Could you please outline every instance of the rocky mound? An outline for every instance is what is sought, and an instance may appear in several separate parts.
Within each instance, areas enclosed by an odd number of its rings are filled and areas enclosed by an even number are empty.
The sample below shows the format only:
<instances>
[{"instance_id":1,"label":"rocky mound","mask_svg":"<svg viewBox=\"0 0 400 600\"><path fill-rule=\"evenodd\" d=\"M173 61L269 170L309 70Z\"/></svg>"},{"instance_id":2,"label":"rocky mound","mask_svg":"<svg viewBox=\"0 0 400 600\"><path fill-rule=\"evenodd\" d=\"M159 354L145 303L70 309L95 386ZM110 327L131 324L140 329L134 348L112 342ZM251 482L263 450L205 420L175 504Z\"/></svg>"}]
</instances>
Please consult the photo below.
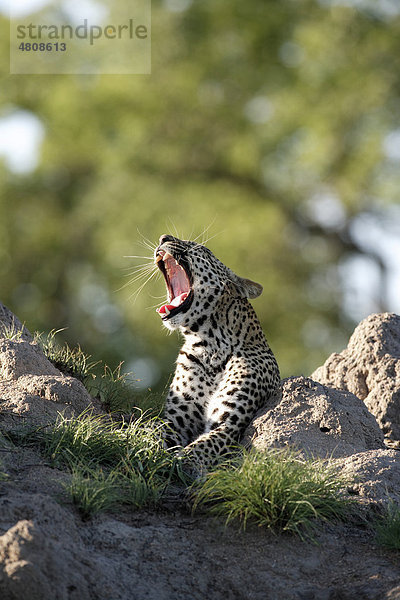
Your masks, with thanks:
<instances>
[{"instance_id":1,"label":"rocky mound","mask_svg":"<svg viewBox=\"0 0 400 600\"><path fill-rule=\"evenodd\" d=\"M327 360L324 365L320 367L311 375L312 379L330 387L351 392L364 401L368 409L376 418L380 427L387 437L397 444L400 439L400 316L392 313L373 314L359 324L350 339L347 348L339 354L332 354Z\"/></svg>"},{"instance_id":2,"label":"rocky mound","mask_svg":"<svg viewBox=\"0 0 400 600\"><path fill-rule=\"evenodd\" d=\"M118 514L106 514L84 522L64 494L62 485L70 475L49 465L36 448L14 445L7 440L7 433L25 423L41 426L54 421L58 413L78 414L89 406L101 409L77 380L62 374L48 361L25 328L6 308L0 305L0 460L8 478L0 484L0 597L9 600L100 600L111 598L115 600L200 600L211 597L217 600L262 600L335 599L394 600L400 596L398 559L375 547L371 533L350 524L324 526L317 534L317 545L291 537L277 537L262 529L240 532L202 515L193 517L182 504L155 513L122 508ZM387 502L389 497L400 502L400 464L398 451L385 449L382 433L366 399L381 390L387 406L376 411L378 422L396 436L395 406L399 391L398 367L394 347L399 338L399 318L392 315L375 315L367 321L376 333L352 335L352 350L330 358L313 376L320 382L302 377L289 378L283 382L282 392L261 411L246 432L245 442L258 448L293 446L305 454L332 459L341 471L358 476L350 490L368 507Z\"/></svg>"},{"instance_id":3,"label":"rocky mound","mask_svg":"<svg viewBox=\"0 0 400 600\"><path fill-rule=\"evenodd\" d=\"M261 410L246 432L245 443L259 449L274 447L292 446L309 455L322 458L349 456L367 450L384 448L383 436L374 417L368 411L363 402L352 393L331 389L305 377L292 377L283 381L282 393L271 399L266 407Z\"/></svg>"},{"instance_id":4,"label":"rocky mound","mask_svg":"<svg viewBox=\"0 0 400 600\"><path fill-rule=\"evenodd\" d=\"M341 473L350 476L353 480L351 487L351 492L359 496L361 502L383 503L394 502L400 506L400 463L399 450L373 450L356 453L350 456L338 459L334 461Z\"/></svg>"},{"instance_id":5,"label":"rocky mound","mask_svg":"<svg viewBox=\"0 0 400 600\"><path fill-rule=\"evenodd\" d=\"M30 333L8 309L0 303L0 426L3 431L26 422L33 426L42 426L55 421L59 412L69 416L80 413L90 406L98 410L99 405L87 392L84 386L77 379L64 375L50 363L40 348L34 341Z\"/></svg>"}]
</instances>

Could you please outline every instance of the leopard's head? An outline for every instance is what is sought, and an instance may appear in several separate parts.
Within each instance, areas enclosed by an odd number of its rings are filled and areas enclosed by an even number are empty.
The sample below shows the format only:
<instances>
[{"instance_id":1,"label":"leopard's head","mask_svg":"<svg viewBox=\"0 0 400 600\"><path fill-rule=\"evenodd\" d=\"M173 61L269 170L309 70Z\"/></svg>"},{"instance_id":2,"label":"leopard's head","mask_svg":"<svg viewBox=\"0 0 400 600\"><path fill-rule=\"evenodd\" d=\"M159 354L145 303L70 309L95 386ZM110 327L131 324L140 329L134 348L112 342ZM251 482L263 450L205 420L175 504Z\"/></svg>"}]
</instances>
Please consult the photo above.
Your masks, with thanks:
<instances>
[{"instance_id":1,"label":"leopard's head","mask_svg":"<svg viewBox=\"0 0 400 600\"><path fill-rule=\"evenodd\" d=\"M162 235L155 251L155 261L164 276L167 289L167 303L157 309L166 327L172 330L181 327L189 328L195 324L200 317L209 315L215 312L222 299L237 298L256 298L262 293L262 286L250 280L239 277L214 256L208 248L196 242L181 240L171 235Z\"/></svg>"}]
</instances>

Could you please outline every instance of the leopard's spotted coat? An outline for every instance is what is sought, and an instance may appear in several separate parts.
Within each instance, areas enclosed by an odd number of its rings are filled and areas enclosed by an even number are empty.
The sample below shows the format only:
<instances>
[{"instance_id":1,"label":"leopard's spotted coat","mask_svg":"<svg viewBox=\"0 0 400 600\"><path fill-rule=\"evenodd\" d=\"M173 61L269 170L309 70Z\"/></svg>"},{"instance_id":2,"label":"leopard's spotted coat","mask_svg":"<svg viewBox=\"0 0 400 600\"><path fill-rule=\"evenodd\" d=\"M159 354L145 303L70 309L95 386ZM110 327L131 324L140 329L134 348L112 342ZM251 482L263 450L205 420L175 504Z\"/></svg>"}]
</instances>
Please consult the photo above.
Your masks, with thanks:
<instances>
[{"instance_id":1,"label":"leopard's spotted coat","mask_svg":"<svg viewBox=\"0 0 400 600\"><path fill-rule=\"evenodd\" d=\"M164 323L170 330L179 329L184 337L184 343L178 355L175 374L166 399L165 417L171 428L166 437L169 446L185 446L185 452L203 468L209 466L232 445L237 444L247 426L259 408L280 385L280 377L277 363L264 335L255 312L248 299L257 297L262 291L261 286L249 280L240 278L216 258L210 250L195 242L181 240L169 235L162 235L156 253L156 259L160 255L171 255L184 269L190 281L191 293L182 305L163 318Z\"/></svg>"}]
</instances>

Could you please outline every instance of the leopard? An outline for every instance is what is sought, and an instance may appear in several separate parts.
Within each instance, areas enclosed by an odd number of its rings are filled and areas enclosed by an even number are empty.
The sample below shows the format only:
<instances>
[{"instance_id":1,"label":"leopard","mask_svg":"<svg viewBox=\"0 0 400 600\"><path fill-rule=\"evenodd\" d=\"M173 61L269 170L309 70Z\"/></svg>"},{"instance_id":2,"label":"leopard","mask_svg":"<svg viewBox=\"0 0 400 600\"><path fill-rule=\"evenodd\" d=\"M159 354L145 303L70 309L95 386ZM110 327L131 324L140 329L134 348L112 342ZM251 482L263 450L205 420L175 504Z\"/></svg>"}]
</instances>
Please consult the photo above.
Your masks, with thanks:
<instances>
[{"instance_id":1,"label":"leopard","mask_svg":"<svg viewBox=\"0 0 400 600\"><path fill-rule=\"evenodd\" d=\"M168 448L181 448L186 458L200 472L206 472L239 444L245 430L258 411L280 387L281 382L278 364L264 334L254 309L249 300L259 297L264 287L249 279L240 277L227 267L205 246L195 241L183 240L168 234L162 234L154 253L154 260L164 277L167 291L167 302L157 309L163 324L171 331L179 330L183 337L183 344L178 354L175 372L166 396L164 418L166 424L165 443Z\"/></svg>"}]
</instances>

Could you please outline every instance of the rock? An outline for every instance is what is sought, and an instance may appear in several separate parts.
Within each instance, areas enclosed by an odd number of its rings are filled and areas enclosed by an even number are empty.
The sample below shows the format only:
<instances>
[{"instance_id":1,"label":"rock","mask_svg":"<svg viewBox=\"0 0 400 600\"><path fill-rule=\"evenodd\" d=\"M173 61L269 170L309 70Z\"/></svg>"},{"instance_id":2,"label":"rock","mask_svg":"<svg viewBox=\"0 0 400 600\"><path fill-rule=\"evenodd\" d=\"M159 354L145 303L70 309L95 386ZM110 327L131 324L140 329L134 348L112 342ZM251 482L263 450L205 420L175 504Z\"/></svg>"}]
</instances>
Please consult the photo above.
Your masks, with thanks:
<instances>
[{"instance_id":1,"label":"rock","mask_svg":"<svg viewBox=\"0 0 400 600\"><path fill-rule=\"evenodd\" d=\"M80 413L89 407L99 411L99 403L91 397L81 382L74 378L63 374L46 358L41 349L34 341L30 333L11 312L0 303L0 423L3 430L15 427L17 420L21 426L24 421L29 421L29 426L44 425L54 422L60 412L68 416Z\"/></svg>"},{"instance_id":2,"label":"rock","mask_svg":"<svg viewBox=\"0 0 400 600\"><path fill-rule=\"evenodd\" d=\"M13 334L16 338L21 339L27 341L32 341L32 336L30 333L15 315L4 305L0 301L0 337L6 337L11 338Z\"/></svg>"},{"instance_id":3,"label":"rock","mask_svg":"<svg viewBox=\"0 0 400 600\"><path fill-rule=\"evenodd\" d=\"M359 496L364 500L367 500L382 504L386 504L392 501L400 506L400 453L396 450L371 450L351 455L347 457L334 460L333 462L338 468L342 474L347 475L355 480L351 486L351 491Z\"/></svg>"},{"instance_id":4,"label":"rock","mask_svg":"<svg viewBox=\"0 0 400 600\"><path fill-rule=\"evenodd\" d=\"M318 368L311 376L315 381L335 388L351 392L364 401L368 409L376 418L378 423L382 430L389 439L398 443L400 439L400 316L392 313L372 314L360 323L356 328L350 339L347 347L339 354L332 354L327 360L323 366Z\"/></svg>"},{"instance_id":5,"label":"rock","mask_svg":"<svg viewBox=\"0 0 400 600\"><path fill-rule=\"evenodd\" d=\"M60 373L47 359L38 345L34 341L14 340L0 338L0 380L10 381L19 379L22 375L36 376L47 375L59 375Z\"/></svg>"},{"instance_id":6,"label":"rock","mask_svg":"<svg viewBox=\"0 0 400 600\"><path fill-rule=\"evenodd\" d=\"M259 449L291 446L313 456L322 458L347 456L367 450L384 448L383 437L374 417L367 410L363 402L352 393L331 389L305 377L290 377L283 381L282 392L269 401L267 406L260 411L245 433L244 444Z\"/></svg>"},{"instance_id":7,"label":"rock","mask_svg":"<svg viewBox=\"0 0 400 600\"><path fill-rule=\"evenodd\" d=\"M385 595L386 600L399 600L400 598L400 585L398 585L387 593L386 597Z\"/></svg>"},{"instance_id":8,"label":"rock","mask_svg":"<svg viewBox=\"0 0 400 600\"><path fill-rule=\"evenodd\" d=\"M332 531L322 529L316 532L317 544L305 542L296 537L276 536L261 528L243 531L214 520L185 514L119 514L117 519L105 514L90 522L84 523L69 509L40 494L19 494L0 501L0 555L0 597L9 600L87 600L171 600L203 600L210 597L214 600L265 600L311 598L315 600L344 599L384 600L387 593L398 585L398 568L391 558L378 557L366 531L356 532L342 525Z\"/></svg>"},{"instance_id":9,"label":"rock","mask_svg":"<svg viewBox=\"0 0 400 600\"><path fill-rule=\"evenodd\" d=\"M85 566L82 565L82 543L73 519L70 514L51 499L40 495L27 496L22 495L0 502L2 513L1 525L4 526L4 522L7 517L13 523L20 513L30 514L30 518L23 518L10 527L0 538L0 597L9 600L18 600L25 598L32 600L85 600L91 598L86 577L90 560L89 556L85 557Z\"/></svg>"}]
</instances>

